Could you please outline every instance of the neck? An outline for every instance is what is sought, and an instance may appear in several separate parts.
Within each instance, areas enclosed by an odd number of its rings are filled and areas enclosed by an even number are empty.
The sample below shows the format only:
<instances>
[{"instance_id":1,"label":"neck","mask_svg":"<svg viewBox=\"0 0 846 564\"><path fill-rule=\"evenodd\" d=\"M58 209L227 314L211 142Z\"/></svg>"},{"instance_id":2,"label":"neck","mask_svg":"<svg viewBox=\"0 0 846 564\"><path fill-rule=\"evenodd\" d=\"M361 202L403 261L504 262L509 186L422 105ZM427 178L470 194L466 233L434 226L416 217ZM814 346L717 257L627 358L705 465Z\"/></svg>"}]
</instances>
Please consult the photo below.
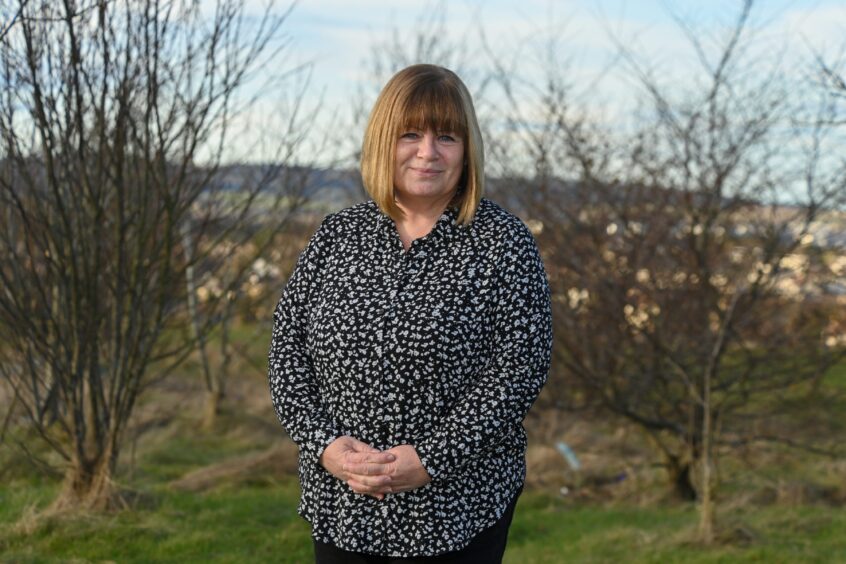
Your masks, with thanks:
<instances>
[{"instance_id":1,"label":"neck","mask_svg":"<svg viewBox=\"0 0 846 564\"><path fill-rule=\"evenodd\" d=\"M404 214L403 222L414 223L429 221L433 222L446 210L454 195L453 193L434 199L412 198L404 198L396 197L395 202Z\"/></svg>"},{"instance_id":2,"label":"neck","mask_svg":"<svg viewBox=\"0 0 846 564\"><path fill-rule=\"evenodd\" d=\"M454 193L441 198L431 200L427 199L412 199L412 200L396 198L396 203L403 213L403 217L395 222L397 230L404 248L408 251L414 239L421 238L430 232L440 216L446 209Z\"/></svg>"}]
</instances>

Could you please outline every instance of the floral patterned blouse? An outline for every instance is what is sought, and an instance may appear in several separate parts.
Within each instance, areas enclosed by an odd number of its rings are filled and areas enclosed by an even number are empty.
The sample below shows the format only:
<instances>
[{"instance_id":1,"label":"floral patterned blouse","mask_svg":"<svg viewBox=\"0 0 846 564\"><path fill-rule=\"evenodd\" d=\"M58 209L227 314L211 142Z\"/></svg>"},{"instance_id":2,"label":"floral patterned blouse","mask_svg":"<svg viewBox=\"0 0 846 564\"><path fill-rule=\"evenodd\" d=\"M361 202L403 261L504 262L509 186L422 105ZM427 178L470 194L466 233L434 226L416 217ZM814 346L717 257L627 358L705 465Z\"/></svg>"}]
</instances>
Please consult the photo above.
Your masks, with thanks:
<instances>
[{"instance_id":1,"label":"floral patterned blouse","mask_svg":"<svg viewBox=\"0 0 846 564\"><path fill-rule=\"evenodd\" d=\"M532 235L521 221L491 201L483 198L472 223L463 226L456 224L457 210L450 208L442 214L429 234L416 240L406 252L393 222L372 200L327 216L304 250L276 308L269 358L269 383L273 405L283 426L300 448L299 471L302 494L298 512L311 523L314 538L346 550L398 557L434 555L464 548L474 536L497 521L524 482L526 435L521 423L548 376L552 336L549 291L545 271ZM326 446L341 435L350 435L381 450L406 443L414 446L432 482L416 490L388 495L382 500L354 493L346 483L332 476L317 461Z\"/></svg>"}]
</instances>

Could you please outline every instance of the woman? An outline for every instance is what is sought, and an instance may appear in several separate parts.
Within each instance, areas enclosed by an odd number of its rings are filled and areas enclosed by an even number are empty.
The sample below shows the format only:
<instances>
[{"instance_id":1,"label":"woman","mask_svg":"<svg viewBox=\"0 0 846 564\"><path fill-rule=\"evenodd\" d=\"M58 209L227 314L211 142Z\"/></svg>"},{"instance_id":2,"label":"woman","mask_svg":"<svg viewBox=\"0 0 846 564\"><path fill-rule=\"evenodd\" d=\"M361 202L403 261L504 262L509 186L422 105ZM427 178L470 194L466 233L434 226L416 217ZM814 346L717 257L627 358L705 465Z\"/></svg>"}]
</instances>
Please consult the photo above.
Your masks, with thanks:
<instances>
[{"instance_id":1,"label":"woman","mask_svg":"<svg viewBox=\"0 0 846 564\"><path fill-rule=\"evenodd\" d=\"M416 64L397 73L383 89L371 113L364 139L361 164L364 185L372 200L327 216L304 250L276 308L269 360L269 381L273 403L280 420L300 449L301 515L311 523L317 562L500 562L513 510L524 480L526 436L521 422L546 379L550 359L551 325L548 284L533 237L521 221L481 195L484 181L482 140L469 92L457 76L446 68Z\"/></svg>"}]
</instances>

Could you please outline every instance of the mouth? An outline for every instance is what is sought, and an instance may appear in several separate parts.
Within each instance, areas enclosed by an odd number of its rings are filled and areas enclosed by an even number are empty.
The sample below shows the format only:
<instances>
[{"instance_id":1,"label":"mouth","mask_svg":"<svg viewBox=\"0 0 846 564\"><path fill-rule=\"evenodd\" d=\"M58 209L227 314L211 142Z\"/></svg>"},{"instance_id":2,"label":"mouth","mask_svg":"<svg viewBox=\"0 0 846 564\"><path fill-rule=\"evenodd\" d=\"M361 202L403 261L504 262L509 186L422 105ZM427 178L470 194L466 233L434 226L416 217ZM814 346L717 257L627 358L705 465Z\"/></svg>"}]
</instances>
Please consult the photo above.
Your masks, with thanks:
<instances>
[{"instance_id":1,"label":"mouth","mask_svg":"<svg viewBox=\"0 0 846 564\"><path fill-rule=\"evenodd\" d=\"M438 169L422 168L416 168L412 167L411 170L418 174L426 176L433 176L442 173L443 171Z\"/></svg>"}]
</instances>

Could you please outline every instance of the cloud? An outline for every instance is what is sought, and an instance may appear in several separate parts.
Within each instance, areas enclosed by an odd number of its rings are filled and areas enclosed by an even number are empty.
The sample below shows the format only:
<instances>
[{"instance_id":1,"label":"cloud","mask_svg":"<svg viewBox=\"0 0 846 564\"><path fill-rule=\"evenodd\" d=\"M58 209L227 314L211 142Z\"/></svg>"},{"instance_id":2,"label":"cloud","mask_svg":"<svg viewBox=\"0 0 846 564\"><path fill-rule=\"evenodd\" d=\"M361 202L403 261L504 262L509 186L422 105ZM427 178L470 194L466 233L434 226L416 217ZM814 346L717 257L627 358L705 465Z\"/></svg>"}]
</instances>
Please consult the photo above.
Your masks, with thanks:
<instances>
[{"instance_id":1,"label":"cloud","mask_svg":"<svg viewBox=\"0 0 846 564\"><path fill-rule=\"evenodd\" d=\"M411 38L422 17L438 17L438 10L446 9L446 29L450 38L467 37L473 51L467 57L481 72L491 63L477 46L476 29L483 27L488 41L507 68L512 68L520 80L542 82L541 67L551 61L560 64L582 99L576 101L595 113L604 105L609 116L624 115L643 91L628 68L618 59L618 44L628 47L636 61L653 70L661 83L673 86L692 83L704 71L692 45L667 9L675 7L677 16L689 22L714 58L739 10L739 3L733 0L698 3L663 0L571 0L564 2L548 0L468 0L419 4L386 0L304 0L296 5L285 25L298 59L314 61L313 92L324 92L327 109L347 116L357 89L370 87L367 62L375 45L390 38L393 29ZM801 0L781 0L779 4L756 3L750 24L756 46L748 52L768 64L776 53L785 53L782 65L786 74L804 60L806 67L814 52L831 53L843 48L846 29L846 8L841 1ZM464 77L473 91L473 72ZM528 97L517 102L527 107L532 103ZM261 0L248 0L250 5L261 5Z\"/></svg>"},{"instance_id":2,"label":"cloud","mask_svg":"<svg viewBox=\"0 0 846 564\"><path fill-rule=\"evenodd\" d=\"M846 46L846 4L830 4L809 9L794 9L786 12L774 26L799 47L804 46L807 51L823 54L841 53Z\"/></svg>"}]
</instances>

